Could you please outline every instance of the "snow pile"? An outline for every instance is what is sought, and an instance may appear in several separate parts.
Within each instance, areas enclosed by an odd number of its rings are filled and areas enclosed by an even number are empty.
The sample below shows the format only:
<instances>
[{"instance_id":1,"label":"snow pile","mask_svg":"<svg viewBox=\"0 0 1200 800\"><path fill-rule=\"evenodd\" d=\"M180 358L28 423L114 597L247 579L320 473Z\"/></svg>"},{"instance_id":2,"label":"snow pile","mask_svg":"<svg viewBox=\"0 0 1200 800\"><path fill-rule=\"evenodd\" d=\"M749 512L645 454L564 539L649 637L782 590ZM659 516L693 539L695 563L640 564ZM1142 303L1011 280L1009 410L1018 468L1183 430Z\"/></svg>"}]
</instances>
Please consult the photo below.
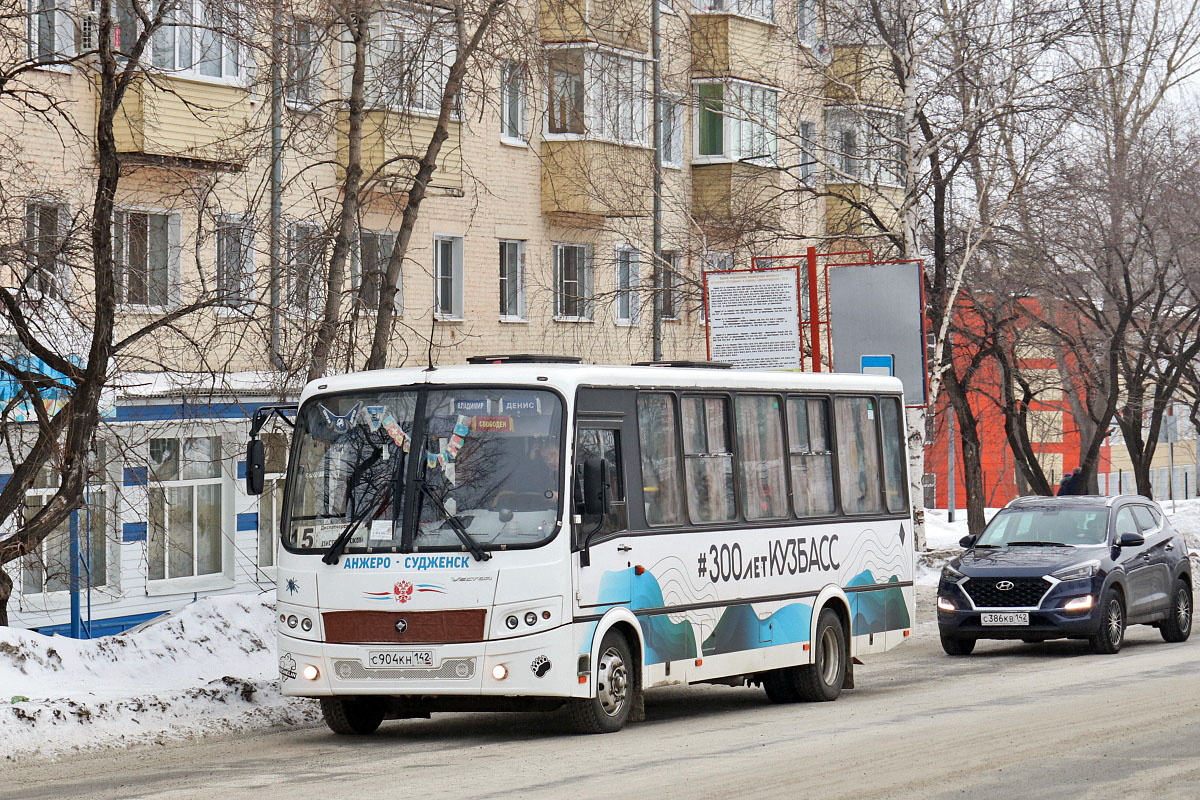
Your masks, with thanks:
<instances>
[{"instance_id":1,"label":"snow pile","mask_svg":"<svg viewBox=\"0 0 1200 800\"><path fill-rule=\"evenodd\" d=\"M48 756L75 750L180 739L192 736L315 721L316 709L314 702L279 695L273 604L257 596L236 595L205 598L120 635L93 640L77 640L0 627L0 757L9 759L28 754Z\"/></svg>"},{"instance_id":2,"label":"snow pile","mask_svg":"<svg viewBox=\"0 0 1200 800\"><path fill-rule=\"evenodd\" d=\"M915 581L922 585L936 586L943 564L963 550L957 542L968 533L966 509L957 510L954 523L948 522L948 512L944 509L926 509L925 514L926 538L926 549L919 552ZM1173 527L1184 536L1194 565L1200 572L1200 498L1174 502L1175 512L1170 501L1162 501L1158 503ZM990 520L998 509L985 509L985 519Z\"/></svg>"}]
</instances>

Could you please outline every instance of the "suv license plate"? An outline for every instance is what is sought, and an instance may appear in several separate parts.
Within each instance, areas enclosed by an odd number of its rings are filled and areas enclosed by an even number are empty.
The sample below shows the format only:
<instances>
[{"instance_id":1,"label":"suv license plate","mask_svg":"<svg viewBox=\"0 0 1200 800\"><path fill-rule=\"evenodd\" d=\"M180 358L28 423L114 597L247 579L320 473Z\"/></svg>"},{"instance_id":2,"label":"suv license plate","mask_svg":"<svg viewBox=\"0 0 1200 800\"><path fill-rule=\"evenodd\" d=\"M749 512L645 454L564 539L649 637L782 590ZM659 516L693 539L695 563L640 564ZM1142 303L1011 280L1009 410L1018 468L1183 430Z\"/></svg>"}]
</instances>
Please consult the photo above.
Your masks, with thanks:
<instances>
[{"instance_id":1,"label":"suv license plate","mask_svg":"<svg viewBox=\"0 0 1200 800\"><path fill-rule=\"evenodd\" d=\"M1004 625L1025 626L1029 625L1029 616L1028 612L1013 612L1009 613L981 613L981 625Z\"/></svg>"},{"instance_id":2,"label":"suv license plate","mask_svg":"<svg viewBox=\"0 0 1200 800\"><path fill-rule=\"evenodd\" d=\"M432 651L398 650L400 651L369 651L366 666L370 668L431 668L435 666Z\"/></svg>"}]
</instances>

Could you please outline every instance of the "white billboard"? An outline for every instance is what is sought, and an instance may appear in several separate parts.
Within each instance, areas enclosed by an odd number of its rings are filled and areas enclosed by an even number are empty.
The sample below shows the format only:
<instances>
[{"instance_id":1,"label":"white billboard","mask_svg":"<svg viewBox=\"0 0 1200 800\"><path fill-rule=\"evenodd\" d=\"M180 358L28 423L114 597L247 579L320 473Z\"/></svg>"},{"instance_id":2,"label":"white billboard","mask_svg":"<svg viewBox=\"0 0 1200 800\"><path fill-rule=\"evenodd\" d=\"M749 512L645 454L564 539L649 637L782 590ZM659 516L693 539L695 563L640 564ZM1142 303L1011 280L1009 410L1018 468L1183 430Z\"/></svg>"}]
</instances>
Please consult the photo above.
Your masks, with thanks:
<instances>
[{"instance_id":1,"label":"white billboard","mask_svg":"<svg viewBox=\"0 0 1200 800\"><path fill-rule=\"evenodd\" d=\"M732 364L735 368L752 369L777 368L800 368L802 364L797 267L753 270L719 271L704 272L709 351L710 360Z\"/></svg>"}]
</instances>

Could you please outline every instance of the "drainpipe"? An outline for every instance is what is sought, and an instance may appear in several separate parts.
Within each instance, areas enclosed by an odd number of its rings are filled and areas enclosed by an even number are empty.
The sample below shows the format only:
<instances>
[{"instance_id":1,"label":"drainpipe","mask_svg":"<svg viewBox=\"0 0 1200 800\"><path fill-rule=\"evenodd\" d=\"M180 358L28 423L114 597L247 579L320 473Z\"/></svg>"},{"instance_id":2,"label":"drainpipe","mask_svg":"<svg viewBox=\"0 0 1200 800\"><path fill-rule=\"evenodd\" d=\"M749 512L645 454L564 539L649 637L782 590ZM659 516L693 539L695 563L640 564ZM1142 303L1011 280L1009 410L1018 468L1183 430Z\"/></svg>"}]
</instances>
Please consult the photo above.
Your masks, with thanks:
<instances>
[{"instance_id":1,"label":"drainpipe","mask_svg":"<svg viewBox=\"0 0 1200 800\"><path fill-rule=\"evenodd\" d=\"M273 30L271 50L271 127L270 226L270 363L274 369L282 371L285 367L281 351L281 293L282 271L281 250L282 138L282 66L283 50L281 38L282 0L273 0Z\"/></svg>"},{"instance_id":2,"label":"drainpipe","mask_svg":"<svg viewBox=\"0 0 1200 800\"><path fill-rule=\"evenodd\" d=\"M661 115L659 101L662 89L660 57L660 0L650 0L651 8L652 103L652 135L653 157L652 208L652 270L653 292L652 315L652 361L662 360L662 310L663 300L661 296L663 284L662 227L662 158L660 137Z\"/></svg>"}]
</instances>

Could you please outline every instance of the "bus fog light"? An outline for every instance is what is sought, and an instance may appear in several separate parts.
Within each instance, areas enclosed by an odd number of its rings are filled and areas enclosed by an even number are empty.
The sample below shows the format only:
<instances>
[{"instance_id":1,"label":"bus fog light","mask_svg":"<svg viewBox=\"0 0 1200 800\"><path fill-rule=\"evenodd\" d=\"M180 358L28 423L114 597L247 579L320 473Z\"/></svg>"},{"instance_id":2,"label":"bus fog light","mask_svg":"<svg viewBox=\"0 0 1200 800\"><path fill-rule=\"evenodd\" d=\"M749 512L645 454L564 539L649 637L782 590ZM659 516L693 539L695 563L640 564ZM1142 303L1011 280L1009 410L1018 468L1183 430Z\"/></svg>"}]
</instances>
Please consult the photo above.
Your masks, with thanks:
<instances>
[{"instance_id":1,"label":"bus fog light","mask_svg":"<svg viewBox=\"0 0 1200 800\"><path fill-rule=\"evenodd\" d=\"M493 667L491 672L493 679L498 681L503 680L508 676L508 670L506 666L502 664L498 664Z\"/></svg>"},{"instance_id":2,"label":"bus fog light","mask_svg":"<svg viewBox=\"0 0 1200 800\"><path fill-rule=\"evenodd\" d=\"M320 674L318 668L315 666L310 664L304 666L301 672L303 678L310 681L316 681Z\"/></svg>"},{"instance_id":3,"label":"bus fog light","mask_svg":"<svg viewBox=\"0 0 1200 800\"><path fill-rule=\"evenodd\" d=\"M287 619L287 623L288 627L293 629L297 627L298 622L298 618L294 615L290 615Z\"/></svg>"},{"instance_id":4,"label":"bus fog light","mask_svg":"<svg viewBox=\"0 0 1200 800\"><path fill-rule=\"evenodd\" d=\"M537 615L533 612L527 612L524 617L527 626L533 626L537 621Z\"/></svg>"},{"instance_id":5,"label":"bus fog light","mask_svg":"<svg viewBox=\"0 0 1200 800\"><path fill-rule=\"evenodd\" d=\"M313 624L310 618L304 618L301 623L302 630L306 632L311 631Z\"/></svg>"},{"instance_id":6,"label":"bus fog light","mask_svg":"<svg viewBox=\"0 0 1200 800\"><path fill-rule=\"evenodd\" d=\"M1071 599L1064 606L1064 610L1071 611L1086 611L1091 609L1093 604L1093 598L1091 594Z\"/></svg>"},{"instance_id":7,"label":"bus fog light","mask_svg":"<svg viewBox=\"0 0 1200 800\"><path fill-rule=\"evenodd\" d=\"M510 629L516 629L519 623L518 619L515 615L511 615L506 618L505 625Z\"/></svg>"},{"instance_id":8,"label":"bus fog light","mask_svg":"<svg viewBox=\"0 0 1200 800\"><path fill-rule=\"evenodd\" d=\"M942 611L951 612L955 611L956 609L955 605L949 600L943 597L939 596L937 600L937 608Z\"/></svg>"}]
</instances>

